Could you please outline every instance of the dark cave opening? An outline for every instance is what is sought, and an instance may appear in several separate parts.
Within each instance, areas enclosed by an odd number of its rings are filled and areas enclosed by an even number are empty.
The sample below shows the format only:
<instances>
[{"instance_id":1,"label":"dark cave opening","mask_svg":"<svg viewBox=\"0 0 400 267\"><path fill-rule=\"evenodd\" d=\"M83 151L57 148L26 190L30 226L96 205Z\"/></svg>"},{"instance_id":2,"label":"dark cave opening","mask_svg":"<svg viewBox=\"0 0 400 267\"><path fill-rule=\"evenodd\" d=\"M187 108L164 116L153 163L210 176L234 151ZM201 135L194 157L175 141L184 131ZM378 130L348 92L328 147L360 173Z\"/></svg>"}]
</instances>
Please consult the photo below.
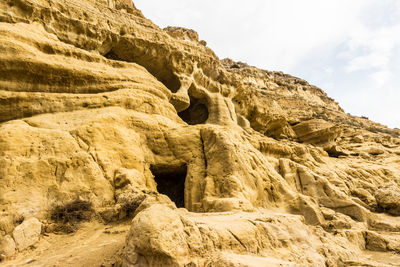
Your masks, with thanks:
<instances>
[{"instance_id":1,"label":"dark cave opening","mask_svg":"<svg viewBox=\"0 0 400 267\"><path fill-rule=\"evenodd\" d=\"M175 203L178 208L182 208L185 207L185 200L184 196L185 188L185 183L187 172L187 164L177 166L162 166L152 165L150 168L151 171L157 184L157 191L162 194L166 195Z\"/></svg>"},{"instance_id":2,"label":"dark cave opening","mask_svg":"<svg viewBox=\"0 0 400 267\"><path fill-rule=\"evenodd\" d=\"M183 111L178 113L178 116L184 121L190 125L202 124L206 122L209 116L209 112L206 104L205 99L199 99L192 97L190 97L190 107Z\"/></svg>"},{"instance_id":3,"label":"dark cave opening","mask_svg":"<svg viewBox=\"0 0 400 267\"><path fill-rule=\"evenodd\" d=\"M119 58L117 54L112 50L109 51L109 52L104 55L104 57L106 57L108 59L120 61L124 61L123 59Z\"/></svg>"},{"instance_id":4,"label":"dark cave opening","mask_svg":"<svg viewBox=\"0 0 400 267\"><path fill-rule=\"evenodd\" d=\"M155 77L169 89L172 93L176 93L181 87L181 83L179 79L173 72L171 68L165 62L159 61L156 57L150 56L146 54L135 55L126 51L117 48L113 48L103 56L108 59L127 62L132 62L142 66L151 74Z\"/></svg>"},{"instance_id":5,"label":"dark cave opening","mask_svg":"<svg viewBox=\"0 0 400 267\"><path fill-rule=\"evenodd\" d=\"M323 148L325 149L324 150L328 153L329 157L339 158L339 156L348 156L348 154L342 151L343 150L335 145L332 146Z\"/></svg>"},{"instance_id":6,"label":"dark cave opening","mask_svg":"<svg viewBox=\"0 0 400 267\"><path fill-rule=\"evenodd\" d=\"M157 74L152 73L155 77L169 89L172 93L176 93L180 88L181 84L177 76L171 73L166 73L165 75L161 75L157 76Z\"/></svg>"}]
</instances>

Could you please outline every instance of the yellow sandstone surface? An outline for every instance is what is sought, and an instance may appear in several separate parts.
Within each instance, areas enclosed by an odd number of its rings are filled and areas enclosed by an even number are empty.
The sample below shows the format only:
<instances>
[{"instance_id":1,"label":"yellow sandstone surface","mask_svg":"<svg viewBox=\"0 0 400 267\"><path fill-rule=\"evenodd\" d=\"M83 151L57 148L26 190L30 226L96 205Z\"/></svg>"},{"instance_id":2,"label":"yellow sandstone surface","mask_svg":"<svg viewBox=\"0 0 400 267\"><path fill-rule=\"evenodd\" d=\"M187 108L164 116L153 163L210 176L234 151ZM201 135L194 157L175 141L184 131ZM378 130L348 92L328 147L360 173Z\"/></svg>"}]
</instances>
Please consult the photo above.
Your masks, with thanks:
<instances>
[{"instance_id":1,"label":"yellow sandstone surface","mask_svg":"<svg viewBox=\"0 0 400 267\"><path fill-rule=\"evenodd\" d=\"M400 131L346 113L320 89L301 79L279 72L264 71L229 59L220 60L192 30L176 27L161 29L143 16L129 0L2 0L0 4L0 262L6 266L168 266L400 266L400 234Z\"/></svg>"}]
</instances>

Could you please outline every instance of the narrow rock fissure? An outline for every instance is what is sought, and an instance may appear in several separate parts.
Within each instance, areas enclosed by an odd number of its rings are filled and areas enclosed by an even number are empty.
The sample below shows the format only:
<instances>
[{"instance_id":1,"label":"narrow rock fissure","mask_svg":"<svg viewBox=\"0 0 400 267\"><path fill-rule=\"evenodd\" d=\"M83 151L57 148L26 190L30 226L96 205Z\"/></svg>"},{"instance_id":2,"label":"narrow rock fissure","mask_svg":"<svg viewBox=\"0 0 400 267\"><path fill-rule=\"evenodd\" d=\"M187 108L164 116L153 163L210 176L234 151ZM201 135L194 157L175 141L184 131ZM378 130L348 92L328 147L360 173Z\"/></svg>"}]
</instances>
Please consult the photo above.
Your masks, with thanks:
<instances>
[{"instance_id":1,"label":"narrow rock fissure","mask_svg":"<svg viewBox=\"0 0 400 267\"><path fill-rule=\"evenodd\" d=\"M236 239L234 240L237 240L240 245L245 248L246 252L247 250L247 248L243 242L230 230L227 231Z\"/></svg>"},{"instance_id":2,"label":"narrow rock fissure","mask_svg":"<svg viewBox=\"0 0 400 267\"><path fill-rule=\"evenodd\" d=\"M299 171L297 169L297 178L299 185L301 193L304 194L303 189L303 187Z\"/></svg>"},{"instance_id":3,"label":"narrow rock fissure","mask_svg":"<svg viewBox=\"0 0 400 267\"><path fill-rule=\"evenodd\" d=\"M176 205L179 208L185 207L185 183L187 172L187 164L177 166L164 166L152 165L150 168L151 171L157 184L157 190L159 193L167 195Z\"/></svg>"},{"instance_id":4,"label":"narrow rock fissure","mask_svg":"<svg viewBox=\"0 0 400 267\"><path fill-rule=\"evenodd\" d=\"M207 169L208 165L206 153L205 149L205 145L203 137L201 131L200 132L200 138L202 145L202 151L204 159L205 173L206 173L205 176L207 176Z\"/></svg>"}]
</instances>

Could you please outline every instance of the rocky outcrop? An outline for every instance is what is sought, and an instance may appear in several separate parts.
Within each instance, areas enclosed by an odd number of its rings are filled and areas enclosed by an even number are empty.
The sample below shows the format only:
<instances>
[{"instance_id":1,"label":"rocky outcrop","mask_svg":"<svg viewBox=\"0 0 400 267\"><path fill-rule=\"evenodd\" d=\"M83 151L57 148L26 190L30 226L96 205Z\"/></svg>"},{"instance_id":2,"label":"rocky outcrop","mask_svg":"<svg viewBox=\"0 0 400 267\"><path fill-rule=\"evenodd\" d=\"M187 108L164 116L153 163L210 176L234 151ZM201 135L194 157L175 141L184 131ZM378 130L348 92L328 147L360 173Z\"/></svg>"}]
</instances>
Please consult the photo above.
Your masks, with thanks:
<instances>
[{"instance_id":1,"label":"rocky outcrop","mask_svg":"<svg viewBox=\"0 0 400 267\"><path fill-rule=\"evenodd\" d=\"M323 243L316 238L309 239L309 235L318 234L325 235L322 230L312 234L300 217L291 215L278 216L267 211L260 211L256 213L238 213L210 214L204 215L185 212L171 209L165 206L156 204L138 214L132 222L132 227L128 236L123 266L159 266L163 265L180 266L190 265L197 266L217 265L230 266L241 266L239 262L246 262L246 266L278 266L282 264L291 265L299 252L303 255L297 263L309 265L318 266L325 264L325 259L317 253ZM341 249L338 253L348 257L345 250Z\"/></svg>"},{"instance_id":2,"label":"rocky outcrop","mask_svg":"<svg viewBox=\"0 0 400 267\"><path fill-rule=\"evenodd\" d=\"M329 144L335 141L341 134L341 128L331 123L329 123L321 119L314 119L302 122L293 126L293 129L296 134L298 138L301 142L313 144L318 145L325 144Z\"/></svg>"},{"instance_id":3,"label":"rocky outcrop","mask_svg":"<svg viewBox=\"0 0 400 267\"><path fill-rule=\"evenodd\" d=\"M199 38L195 31L177 27L159 28L141 14L130 1L12 0L0 2L0 229L0 254L11 258L16 248L20 251L40 241L41 228L46 232L74 232L82 221L98 220L115 224L134 218L121 259L126 266L160 265L167 266L203 266L219 264L225 266L299 265L303 266L384 265L382 259L369 260L368 251L396 251L399 228L396 191L381 186L390 182L395 189L400 185L399 152L399 131L344 113L338 104L320 89L298 78L282 73L262 70L228 59L220 60Z\"/></svg>"}]
</instances>

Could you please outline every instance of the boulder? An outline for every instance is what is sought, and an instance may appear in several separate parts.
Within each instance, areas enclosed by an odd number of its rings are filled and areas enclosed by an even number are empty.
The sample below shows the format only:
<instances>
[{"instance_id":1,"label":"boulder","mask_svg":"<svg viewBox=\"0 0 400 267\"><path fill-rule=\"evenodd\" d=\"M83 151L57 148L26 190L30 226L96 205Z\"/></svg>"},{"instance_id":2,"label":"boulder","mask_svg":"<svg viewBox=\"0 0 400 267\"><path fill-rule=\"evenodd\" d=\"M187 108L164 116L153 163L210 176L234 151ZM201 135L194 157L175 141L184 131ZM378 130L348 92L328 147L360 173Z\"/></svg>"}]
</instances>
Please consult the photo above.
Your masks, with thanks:
<instances>
[{"instance_id":1,"label":"boulder","mask_svg":"<svg viewBox=\"0 0 400 267\"><path fill-rule=\"evenodd\" d=\"M380 208L392 215L399 216L400 214L400 187L393 183L389 184L387 184L383 186L376 191L375 196L377 202L378 208Z\"/></svg>"},{"instance_id":2,"label":"boulder","mask_svg":"<svg viewBox=\"0 0 400 267\"><path fill-rule=\"evenodd\" d=\"M0 236L0 255L4 255L5 258L10 257L14 255L15 254L15 250L16 248L15 243L12 237L8 235L4 236Z\"/></svg>"},{"instance_id":3,"label":"boulder","mask_svg":"<svg viewBox=\"0 0 400 267\"><path fill-rule=\"evenodd\" d=\"M125 251L125 259L124 266L183 266L186 262L188 254L188 248L186 242L186 237L180 216L167 206L160 204L155 204L150 207L142 211L133 219L131 229L127 237L127 241Z\"/></svg>"},{"instance_id":4,"label":"boulder","mask_svg":"<svg viewBox=\"0 0 400 267\"><path fill-rule=\"evenodd\" d=\"M363 143L364 141L364 137L361 135L357 135L353 137L353 141L356 143Z\"/></svg>"},{"instance_id":5,"label":"boulder","mask_svg":"<svg viewBox=\"0 0 400 267\"><path fill-rule=\"evenodd\" d=\"M20 251L24 250L29 247L35 244L39 239L39 237L41 233L42 223L37 219L33 217L26 220L16 227L13 232L13 237L15 241L16 245L16 248Z\"/></svg>"}]
</instances>

